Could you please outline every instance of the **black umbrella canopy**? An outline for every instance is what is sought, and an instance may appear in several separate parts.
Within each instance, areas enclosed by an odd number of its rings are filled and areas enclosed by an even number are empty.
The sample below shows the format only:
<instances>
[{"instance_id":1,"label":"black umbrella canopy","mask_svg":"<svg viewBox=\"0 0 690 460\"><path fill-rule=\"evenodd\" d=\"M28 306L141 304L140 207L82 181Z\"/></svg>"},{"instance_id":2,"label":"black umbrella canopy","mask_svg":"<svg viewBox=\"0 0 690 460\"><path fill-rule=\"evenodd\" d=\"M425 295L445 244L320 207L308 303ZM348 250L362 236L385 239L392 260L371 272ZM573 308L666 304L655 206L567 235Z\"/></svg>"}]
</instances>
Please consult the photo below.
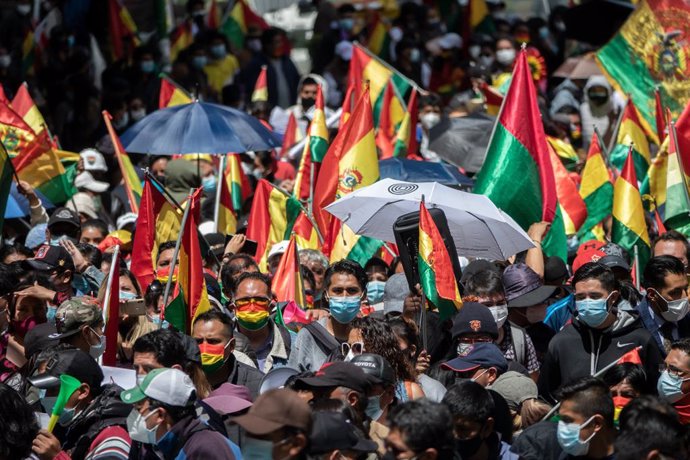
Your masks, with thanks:
<instances>
[{"instance_id":1,"label":"black umbrella canopy","mask_svg":"<svg viewBox=\"0 0 690 460\"><path fill-rule=\"evenodd\" d=\"M439 123L430 130L429 137L429 149L434 152L442 159L464 170L468 173L477 173L483 164L494 123L496 118L482 113L475 113L464 117L443 118Z\"/></svg>"},{"instance_id":2,"label":"black umbrella canopy","mask_svg":"<svg viewBox=\"0 0 690 460\"><path fill-rule=\"evenodd\" d=\"M635 6L629 2L618 0L589 0L566 11L564 15L564 20L566 27L566 37L598 46L606 44L616 33L634 10Z\"/></svg>"}]
</instances>

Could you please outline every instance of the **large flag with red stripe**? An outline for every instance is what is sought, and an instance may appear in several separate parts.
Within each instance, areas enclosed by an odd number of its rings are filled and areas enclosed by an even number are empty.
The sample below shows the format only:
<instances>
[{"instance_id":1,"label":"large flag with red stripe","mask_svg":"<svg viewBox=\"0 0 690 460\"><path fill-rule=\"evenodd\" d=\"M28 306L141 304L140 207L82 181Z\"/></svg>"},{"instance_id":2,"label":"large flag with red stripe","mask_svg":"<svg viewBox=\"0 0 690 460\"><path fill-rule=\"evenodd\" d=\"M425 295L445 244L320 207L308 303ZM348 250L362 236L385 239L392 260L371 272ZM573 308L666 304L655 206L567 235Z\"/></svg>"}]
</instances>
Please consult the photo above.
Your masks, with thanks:
<instances>
[{"instance_id":1,"label":"large flag with red stripe","mask_svg":"<svg viewBox=\"0 0 690 460\"><path fill-rule=\"evenodd\" d=\"M298 256L298 250L295 238L294 236L290 238L288 246L281 259L272 281L271 289L278 302L288 302L293 301L302 308L308 308L305 297Z\"/></svg>"},{"instance_id":2,"label":"large flag with red stripe","mask_svg":"<svg viewBox=\"0 0 690 460\"><path fill-rule=\"evenodd\" d=\"M159 95L159 108L171 107L184 104L191 103L192 99L191 95L168 77L169 76L163 75L161 77L161 85Z\"/></svg>"}]
</instances>

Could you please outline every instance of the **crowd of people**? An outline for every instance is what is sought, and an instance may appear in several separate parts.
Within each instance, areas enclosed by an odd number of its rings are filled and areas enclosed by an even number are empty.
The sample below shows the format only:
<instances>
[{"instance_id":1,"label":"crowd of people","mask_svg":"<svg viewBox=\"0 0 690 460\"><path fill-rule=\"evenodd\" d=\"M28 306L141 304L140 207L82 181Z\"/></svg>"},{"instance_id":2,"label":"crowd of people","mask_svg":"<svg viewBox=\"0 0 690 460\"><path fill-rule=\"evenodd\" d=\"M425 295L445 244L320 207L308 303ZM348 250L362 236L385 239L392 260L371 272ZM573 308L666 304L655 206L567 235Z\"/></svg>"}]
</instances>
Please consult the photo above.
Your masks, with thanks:
<instances>
[{"instance_id":1,"label":"crowd of people","mask_svg":"<svg viewBox=\"0 0 690 460\"><path fill-rule=\"evenodd\" d=\"M454 316L445 319L409 280L402 258L383 253L364 262L331 260L318 249L300 249L298 256L306 309L304 324L284 322L285 302L278 302L272 290L287 241L270 247L265 271L246 236L252 193L241 206L236 235L218 233L214 222L219 173L217 159L207 154L153 157L130 154L140 173L145 167L170 198L183 203L191 187L204 189L199 232L203 237L204 281L212 308L195 317L189 331L176 330L165 318L166 283L177 276L176 241L165 241L155 247L155 280L146 286L130 271L138 217L133 211L100 112L108 109L118 135L159 107L161 71L198 98L247 111L282 136L291 113L303 135L313 115L320 84L329 120L344 101L354 41L367 44L380 21L387 25L379 55L424 90L418 102L417 159L438 162L442 158L429 147L429 131L443 119L485 112L484 84L504 93L521 43L527 42L546 134L569 144L581 160L571 167L576 175L595 128L606 145L612 139L624 101L602 74L568 80L551 76L567 58L592 50L588 44L567 40L563 6L527 20L508 13L503 1L486 1L492 28L466 33L461 2L312 2L317 14L309 45L311 73L301 75L291 58L289 34L277 27L246 27L241 47L209 22L209 1L190 0L174 9L194 40L176 52L174 39L159 34L145 4L131 6L142 38L121 57L108 58L108 2L18 0L0 19L0 84L10 99L25 80L51 131L67 150L80 151L72 183L77 191L68 202L48 206L27 181L18 180L17 189L29 203L26 219L5 219L0 250L0 460L249 459L618 459L690 459L690 289L690 244L684 234L650 225L652 257L641 267L624 248L610 241L610 219L605 221L603 241L570 239L568 261L544 255L541 245L550 225L537 221L526 231L535 247L504 260L462 259L457 281L464 301ZM244 152L239 156L251 190L262 178L292 193L301 152ZM121 308L116 332L116 367L102 365L108 334L103 312L110 272L115 274ZM262 67L267 69L267 100L251 100ZM29 67L24 39L28 32L39 33ZM32 18L55 17L48 30L36 28Z\"/></svg>"}]
</instances>

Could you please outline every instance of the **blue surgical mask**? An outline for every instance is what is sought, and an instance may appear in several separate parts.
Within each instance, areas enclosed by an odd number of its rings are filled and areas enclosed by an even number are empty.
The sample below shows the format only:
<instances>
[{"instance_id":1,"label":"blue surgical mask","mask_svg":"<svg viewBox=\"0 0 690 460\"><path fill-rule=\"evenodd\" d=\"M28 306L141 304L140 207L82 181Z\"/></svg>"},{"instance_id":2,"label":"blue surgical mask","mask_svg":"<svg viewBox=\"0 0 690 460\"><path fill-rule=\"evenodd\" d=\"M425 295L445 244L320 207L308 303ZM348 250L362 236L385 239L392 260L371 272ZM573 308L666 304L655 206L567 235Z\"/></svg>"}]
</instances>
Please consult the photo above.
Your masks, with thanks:
<instances>
[{"instance_id":1,"label":"blue surgical mask","mask_svg":"<svg viewBox=\"0 0 690 460\"><path fill-rule=\"evenodd\" d=\"M53 306L48 306L46 315L48 323L55 323L55 317L57 309L57 307Z\"/></svg>"},{"instance_id":2,"label":"blue surgical mask","mask_svg":"<svg viewBox=\"0 0 690 460\"><path fill-rule=\"evenodd\" d=\"M383 281L379 281L376 280L368 282L367 287L367 297L371 305L372 304L380 303L383 299L385 284L387 284Z\"/></svg>"},{"instance_id":3,"label":"blue surgical mask","mask_svg":"<svg viewBox=\"0 0 690 460\"><path fill-rule=\"evenodd\" d=\"M347 296L345 297L329 297L329 307L331 316L338 322L342 324L348 324L355 318L360 311L361 297L359 296Z\"/></svg>"},{"instance_id":4,"label":"blue surgical mask","mask_svg":"<svg viewBox=\"0 0 690 460\"><path fill-rule=\"evenodd\" d=\"M588 451L590 442L596 433L593 433L589 438L584 441L580 440L580 433L581 429L590 423L594 417L590 417L587 421L580 425L576 423L566 423L563 421L558 421L557 434L557 440L561 447L567 454L578 457L586 455Z\"/></svg>"},{"instance_id":5,"label":"blue surgical mask","mask_svg":"<svg viewBox=\"0 0 690 460\"><path fill-rule=\"evenodd\" d=\"M137 294L127 291L119 291L119 299L122 300L132 300L137 298Z\"/></svg>"},{"instance_id":6,"label":"blue surgical mask","mask_svg":"<svg viewBox=\"0 0 690 460\"><path fill-rule=\"evenodd\" d=\"M682 399L685 395L682 391L681 387L684 381L688 380L690 379L683 379L678 376L673 375L668 372L668 370L664 370L661 374L658 380L657 389L659 396L665 399L672 404Z\"/></svg>"},{"instance_id":7,"label":"blue surgical mask","mask_svg":"<svg viewBox=\"0 0 690 460\"><path fill-rule=\"evenodd\" d=\"M218 45L213 45L210 49L211 54L216 58L222 58L226 56L227 52L226 48L224 44L216 44Z\"/></svg>"},{"instance_id":8,"label":"blue surgical mask","mask_svg":"<svg viewBox=\"0 0 690 460\"><path fill-rule=\"evenodd\" d=\"M146 74L154 72L155 68L155 62L152 60L144 60L140 62L140 69L142 73L146 73Z\"/></svg>"},{"instance_id":9,"label":"blue surgical mask","mask_svg":"<svg viewBox=\"0 0 690 460\"><path fill-rule=\"evenodd\" d=\"M203 56L194 56L192 60L192 64L194 68L201 70L202 69L207 65L207 57L202 55Z\"/></svg>"},{"instance_id":10,"label":"blue surgical mask","mask_svg":"<svg viewBox=\"0 0 690 460\"><path fill-rule=\"evenodd\" d=\"M585 299L576 301L576 309L578 313L578 318L590 327L595 328L601 325L605 321L608 316L608 300L610 295L604 299Z\"/></svg>"},{"instance_id":11,"label":"blue surgical mask","mask_svg":"<svg viewBox=\"0 0 690 460\"><path fill-rule=\"evenodd\" d=\"M58 422L61 426L66 426L70 424L75 417L76 413L76 408L64 408L61 414L59 415Z\"/></svg>"},{"instance_id":12,"label":"blue surgical mask","mask_svg":"<svg viewBox=\"0 0 690 460\"><path fill-rule=\"evenodd\" d=\"M210 175L202 178L202 184L203 190L208 196L208 194L212 194L216 189L217 183L217 179L215 175Z\"/></svg>"},{"instance_id":13,"label":"blue surgical mask","mask_svg":"<svg viewBox=\"0 0 690 460\"><path fill-rule=\"evenodd\" d=\"M367 403L365 410L366 415L372 420L376 421L382 416L383 410L380 405L381 395L377 395L368 398Z\"/></svg>"},{"instance_id":14,"label":"blue surgical mask","mask_svg":"<svg viewBox=\"0 0 690 460\"><path fill-rule=\"evenodd\" d=\"M242 455L245 460L263 460L273 458L273 442L269 440L263 440L254 438L247 435L241 449Z\"/></svg>"},{"instance_id":15,"label":"blue surgical mask","mask_svg":"<svg viewBox=\"0 0 690 460\"><path fill-rule=\"evenodd\" d=\"M92 358L96 360L102 356L105 350L106 344L106 338L104 334L99 336L99 343L95 345L91 345L89 350L89 354ZM94 334L98 335L97 334L94 330Z\"/></svg>"}]
</instances>

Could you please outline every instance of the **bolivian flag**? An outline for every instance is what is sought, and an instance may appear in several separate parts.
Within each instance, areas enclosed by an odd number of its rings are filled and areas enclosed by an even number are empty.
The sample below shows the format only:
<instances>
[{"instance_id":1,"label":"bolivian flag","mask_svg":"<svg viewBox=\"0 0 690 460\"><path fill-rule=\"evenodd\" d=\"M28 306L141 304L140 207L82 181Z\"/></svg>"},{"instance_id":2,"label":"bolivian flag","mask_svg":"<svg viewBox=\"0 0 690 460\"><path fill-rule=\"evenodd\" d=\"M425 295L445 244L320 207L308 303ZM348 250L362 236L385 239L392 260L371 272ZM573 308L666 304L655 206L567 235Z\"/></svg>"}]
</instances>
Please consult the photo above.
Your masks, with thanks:
<instances>
[{"instance_id":1,"label":"bolivian flag","mask_svg":"<svg viewBox=\"0 0 690 460\"><path fill-rule=\"evenodd\" d=\"M233 234L236 232L237 224L237 219L233 207L232 198L229 186L229 182L226 177L227 169L221 168L220 174L222 179L219 182L220 192L220 200L218 213L217 232L226 235Z\"/></svg>"},{"instance_id":2,"label":"bolivian flag","mask_svg":"<svg viewBox=\"0 0 690 460\"><path fill-rule=\"evenodd\" d=\"M136 254L131 263L131 270L144 290L154 279L156 259L159 245L169 241L176 241L180 231L182 212L167 200L147 176L144 181L144 185L136 225L137 230L134 237L132 254Z\"/></svg>"},{"instance_id":3,"label":"bolivian flag","mask_svg":"<svg viewBox=\"0 0 690 460\"><path fill-rule=\"evenodd\" d=\"M587 209L584 201L578 192L577 186L570 177L568 171L551 145L549 145L550 158L553 169L561 216L562 216L566 235L574 235L581 227L587 216Z\"/></svg>"},{"instance_id":4,"label":"bolivian flag","mask_svg":"<svg viewBox=\"0 0 690 460\"><path fill-rule=\"evenodd\" d=\"M262 272L267 272L267 264L268 254L273 245L279 242L290 238L294 224L302 209L298 200L275 187L262 178L258 183L254 196L251 210L249 214L246 237L257 242L256 259Z\"/></svg>"},{"instance_id":5,"label":"bolivian flag","mask_svg":"<svg viewBox=\"0 0 690 460\"><path fill-rule=\"evenodd\" d=\"M450 257L439 231L423 202L420 204L418 269L421 287L428 301L438 308L441 320L453 317L457 311L462 306L462 302Z\"/></svg>"},{"instance_id":6,"label":"bolivian flag","mask_svg":"<svg viewBox=\"0 0 690 460\"><path fill-rule=\"evenodd\" d=\"M2 103L0 106L0 137L11 158L18 156L32 145L36 139L36 134L21 116L7 103Z\"/></svg>"},{"instance_id":7,"label":"bolivian flag","mask_svg":"<svg viewBox=\"0 0 690 460\"><path fill-rule=\"evenodd\" d=\"M118 0L109 0L109 21L110 43L113 56L115 60L121 59L132 52L134 48L141 44L138 35L137 27L127 8ZM128 48L125 47L125 41L129 42Z\"/></svg>"},{"instance_id":8,"label":"bolivian flag","mask_svg":"<svg viewBox=\"0 0 690 460\"><path fill-rule=\"evenodd\" d=\"M267 73L267 65L262 65L261 69L257 79L255 85L251 98L251 102L264 101L268 101Z\"/></svg>"},{"instance_id":9,"label":"bolivian flag","mask_svg":"<svg viewBox=\"0 0 690 460\"><path fill-rule=\"evenodd\" d=\"M194 193L189 201L188 216L184 226L178 259L179 263L178 282L176 290L177 294L174 300L165 308L164 317L170 324L180 331L190 335L195 319L201 314L211 309L204 277L204 261L201 252L197 228L200 222L200 200L202 189L198 188Z\"/></svg>"},{"instance_id":10,"label":"bolivian flag","mask_svg":"<svg viewBox=\"0 0 690 460\"><path fill-rule=\"evenodd\" d=\"M503 100L504 96L499 92L495 89L491 87L487 82L483 82L480 87L480 91L483 97L486 108L487 114L494 116L498 116Z\"/></svg>"},{"instance_id":11,"label":"bolivian flag","mask_svg":"<svg viewBox=\"0 0 690 460\"><path fill-rule=\"evenodd\" d=\"M183 89L169 78L169 77L161 73L161 85L159 95L159 109L169 107L191 103L193 98Z\"/></svg>"},{"instance_id":12,"label":"bolivian flag","mask_svg":"<svg viewBox=\"0 0 690 460\"><path fill-rule=\"evenodd\" d=\"M237 0L234 5L228 17L219 30L225 34L232 44L237 48L242 48L244 44L244 40L250 26L257 28L262 31L268 29L269 25L265 22L263 18L255 13L247 4L244 0Z\"/></svg>"},{"instance_id":13,"label":"bolivian flag","mask_svg":"<svg viewBox=\"0 0 690 460\"><path fill-rule=\"evenodd\" d=\"M122 174L125 191L127 195L130 206L132 212L138 213L139 209L139 205L143 190L140 180L128 155L125 151L111 123L112 116L107 111L103 111L102 113L114 150L116 158Z\"/></svg>"},{"instance_id":14,"label":"bolivian flag","mask_svg":"<svg viewBox=\"0 0 690 460\"><path fill-rule=\"evenodd\" d=\"M171 45L170 46L170 56L171 62L174 62L177 58L180 52L181 52L193 44L194 38L192 31L192 26L188 21L184 21L178 26L173 31L170 38Z\"/></svg>"},{"instance_id":15,"label":"bolivian flag","mask_svg":"<svg viewBox=\"0 0 690 460\"><path fill-rule=\"evenodd\" d=\"M14 111L21 116L30 128L37 134L44 130L46 125L45 121L29 92L27 83L23 82L20 86L11 104Z\"/></svg>"},{"instance_id":16,"label":"bolivian flag","mask_svg":"<svg viewBox=\"0 0 690 460\"><path fill-rule=\"evenodd\" d=\"M317 93L315 103L315 111L309 129L309 149L313 163L321 163L328 149L329 141L329 137L324 108L324 102L321 85L318 85Z\"/></svg>"},{"instance_id":17,"label":"bolivian flag","mask_svg":"<svg viewBox=\"0 0 690 460\"><path fill-rule=\"evenodd\" d=\"M305 310L308 306L305 298L303 282L300 271L300 266L298 256L298 249L294 235L290 240L286 250L281 259L272 281L271 290L279 302L288 302L293 301Z\"/></svg>"},{"instance_id":18,"label":"bolivian flag","mask_svg":"<svg viewBox=\"0 0 690 460\"><path fill-rule=\"evenodd\" d=\"M403 119L405 114L405 110L399 98L396 93L395 86L392 80L388 82L384 91L383 101L378 119L374 118L374 123L378 128L376 136L376 144L381 152L381 159L389 158L393 156L395 147L396 131Z\"/></svg>"},{"instance_id":19,"label":"bolivian flag","mask_svg":"<svg viewBox=\"0 0 690 460\"><path fill-rule=\"evenodd\" d=\"M232 202L232 208L238 216L242 212L242 208L245 201L251 194L251 187L247 178L242 169L241 162L238 154L230 154L226 156L227 164L225 174L225 179L228 185L228 189L230 193Z\"/></svg>"},{"instance_id":20,"label":"bolivian flag","mask_svg":"<svg viewBox=\"0 0 690 460\"><path fill-rule=\"evenodd\" d=\"M289 150L302 139L303 135L297 123L293 112L291 110L290 112L283 139L281 150L281 158L288 158Z\"/></svg>"},{"instance_id":21,"label":"bolivian flag","mask_svg":"<svg viewBox=\"0 0 690 460\"><path fill-rule=\"evenodd\" d=\"M617 137L616 145L610 155L611 164L619 170L621 170L627 158L631 143L634 164L637 179L642 182L647 175L651 157L650 156L649 143L644 129L640 122L637 109L631 99L629 100L624 111Z\"/></svg>"},{"instance_id":22,"label":"bolivian flag","mask_svg":"<svg viewBox=\"0 0 690 460\"><path fill-rule=\"evenodd\" d=\"M418 151L418 144L416 136L416 131L418 114L417 103L417 90L413 88L410 96L405 114L397 132L394 149L394 156L403 158L417 155Z\"/></svg>"},{"instance_id":23,"label":"bolivian flag","mask_svg":"<svg viewBox=\"0 0 690 460\"><path fill-rule=\"evenodd\" d=\"M587 211L587 217L579 231L580 242L583 242L593 238L592 229L611 213L613 197L613 188L608 169L604 160L598 135L595 132L590 143L587 159L581 174L581 181L579 193L586 205Z\"/></svg>"},{"instance_id":24,"label":"bolivian flag","mask_svg":"<svg viewBox=\"0 0 690 460\"><path fill-rule=\"evenodd\" d=\"M634 153L630 147L628 157L623 167L621 174L617 179L614 185L612 241L627 250L631 257L634 253L634 247L638 247L639 261L639 267L644 267L650 256L650 241L645 220L645 216L641 198L638 188L634 162Z\"/></svg>"},{"instance_id":25,"label":"bolivian flag","mask_svg":"<svg viewBox=\"0 0 690 460\"><path fill-rule=\"evenodd\" d=\"M687 236L690 236L690 198L688 194L687 180L680 162L676 141L675 125L669 120L668 124L670 132L669 138L670 142L668 157L668 162L666 186L665 218L664 221L666 227L671 228L680 232Z\"/></svg>"}]
</instances>

